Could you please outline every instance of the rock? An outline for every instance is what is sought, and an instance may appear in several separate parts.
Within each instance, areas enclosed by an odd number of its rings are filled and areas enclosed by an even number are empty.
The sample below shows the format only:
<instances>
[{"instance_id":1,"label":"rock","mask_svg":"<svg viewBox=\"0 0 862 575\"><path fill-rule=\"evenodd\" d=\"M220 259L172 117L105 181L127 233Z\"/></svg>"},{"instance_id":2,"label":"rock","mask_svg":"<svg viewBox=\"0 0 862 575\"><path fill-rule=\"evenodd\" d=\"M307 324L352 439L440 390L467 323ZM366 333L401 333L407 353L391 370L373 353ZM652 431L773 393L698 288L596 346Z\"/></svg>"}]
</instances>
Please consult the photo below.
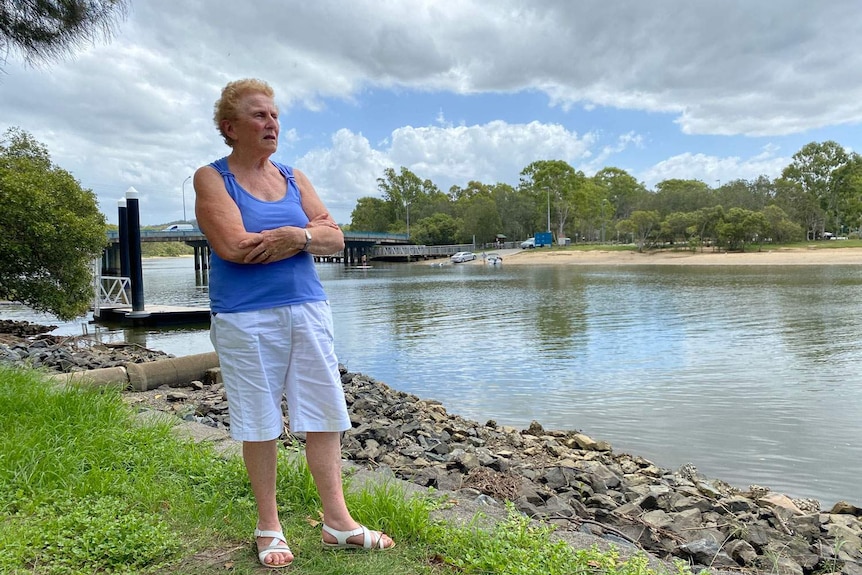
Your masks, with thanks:
<instances>
[{"instance_id":1,"label":"rock","mask_svg":"<svg viewBox=\"0 0 862 575\"><path fill-rule=\"evenodd\" d=\"M764 567L768 569L770 573L774 573L776 575L804 575L804 571L801 565L800 565L792 559L782 555L778 555L771 564L765 562Z\"/></svg>"},{"instance_id":2,"label":"rock","mask_svg":"<svg viewBox=\"0 0 862 575\"><path fill-rule=\"evenodd\" d=\"M842 550L850 553L849 557L858 556L858 552L862 546L862 537L846 526L834 524L830 524L826 526L826 533L829 538L842 542L841 545ZM852 551L856 551L855 555Z\"/></svg>"},{"instance_id":3,"label":"rock","mask_svg":"<svg viewBox=\"0 0 862 575\"><path fill-rule=\"evenodd\" d=\"M753 547L748 542L741 540L734 540L725 545L725 552L737 563L742 566L752 566L757 557L757 553Z\"/></svg>"},{"instance_id":4,"label":"rock","mask_svg":"<svg viewBox=\"0 0 862 575\"><path fill-rule=\"evenodd\" d=\"M536 436L540 436L544 434L544 429L538 421L532 420L528 428L525 432L531 435Z\"/></svg>"},{"instance_id":5,"label":"rock","mask_svg":"<svg viewBox=\"0 0 862 575\"><path fill-rule=\"evenodd\" d=\"M705 477L690 463L672 472L641 457L614 453L610 445L579 432L547 430L536 420L524 431L488 420L484 425L448 413L439 401L423 399L393 389L367 376L340 370L352 427L343 435L342 452L346 459L390 467L396 476L423 486L462 493L496 502L512 501L520 512L555 523L560 531L580 529L590 524L590 531L618 544L631 545L628 538L661 557L675 556L715 568L738 567L793 575L831 571L845 575L860 575L862 532L859 507L840 501L827 513L821 513L817 502L790 498L753 484L747 491L736 490L722 481ZM168 355L125 344L103 345L90 340L36 334L19 337L9 335L0 342L0 361L16 365L37 364L59 372L150 361ZM215 427L231 427L220 370L210 370L200 382L189 382L185 388L130 393L147 399L132 402L137 409L154 408Z\"/></svg>"},{"instance_id":6,"label":"rock","mask_svg":"<svg viewBox=\"0 0 862 575\"><path fill-rule=\"evenodd\" d=\"M699 539L679 546L679 550L697 564L705 566L718 567L738 567L738 565L726 552L722 550L719 544L714 541L707 539Z\"/></svg>"},{"instance_id":7,"label":"rock","mask_svg":"<svg viewBox=\"0 0 862 575\"><path fill-rule=\"evenodd\" d=\"M788 496L776 493L768 493L757 500L759 505L767 507L775 507L787 510L796 515L802 515L803 511L798 508Z\"/></svg>"},{"instance_id":8,"label":"rock","mask_svg":"<svg viewBox=\"0 0 862 575\"><path fill-rule=\"evenodd\" d=\"M851 504L845 501L838 501L832 508L829 513L832 514L848 514L853 515L857 517L862 517L862 509Z\"/></svg>"},{"instance_id":9,"label":"rock","mask_svg":"<svg viewBox=\"0 0 862 575\"><path fill-rule=\"evenodd\" d=\"M756 509L756 504L748 498L738 495L724 498L719 500L718 504L726 508L733 513L747 513Z\"/></svg>"},{"instance_id":10,"label":"rock","mask_svg":"<svg viewBox=\"0 0 862 575\"><path fill-rule=\"evenodd\" d=\"M840 571L841 575L862 575L862 565L856 562L847 561L843 565Z\"/></svg>"}]
</instances>

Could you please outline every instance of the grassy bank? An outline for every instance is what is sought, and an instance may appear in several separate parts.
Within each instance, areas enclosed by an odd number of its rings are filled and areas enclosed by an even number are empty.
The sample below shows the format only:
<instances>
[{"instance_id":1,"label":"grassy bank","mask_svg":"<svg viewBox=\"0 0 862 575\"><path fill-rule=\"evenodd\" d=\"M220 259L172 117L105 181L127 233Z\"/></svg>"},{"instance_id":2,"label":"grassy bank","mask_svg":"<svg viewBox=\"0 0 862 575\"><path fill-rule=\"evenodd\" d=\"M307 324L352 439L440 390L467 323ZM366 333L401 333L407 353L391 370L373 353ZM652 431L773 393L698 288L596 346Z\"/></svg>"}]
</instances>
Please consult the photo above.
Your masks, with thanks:
<instances>
[{"instance_id":1,"label":"grassy bank","mask_svg":"<svg viewBox=\"0 0 862 575\"><path fill-rule=\"evenodd\" d=\"M179 439L168 423L140 425L118 390L53 387L42 381L38 372L0 367L0 574L144 573L175 574L261 573L253 548L254 504L241 459L221 457L206 445ZM429 495L409 498L389 483L347 494L356 519L392 534L399 545L387 552L336 552L320 547L320 503L303 457L292 457L299 447L280 452L278 492L284 531L297 557L291 570L313 575L344 573L363 574L562 574L566 573L651 574L644 556L621 562L615 553L573 549L550 538L550 529L533 524L510 509L509 518L489 530L445 524L431 519L430 510L445 503Z\"/></svg>"}]
</instances>

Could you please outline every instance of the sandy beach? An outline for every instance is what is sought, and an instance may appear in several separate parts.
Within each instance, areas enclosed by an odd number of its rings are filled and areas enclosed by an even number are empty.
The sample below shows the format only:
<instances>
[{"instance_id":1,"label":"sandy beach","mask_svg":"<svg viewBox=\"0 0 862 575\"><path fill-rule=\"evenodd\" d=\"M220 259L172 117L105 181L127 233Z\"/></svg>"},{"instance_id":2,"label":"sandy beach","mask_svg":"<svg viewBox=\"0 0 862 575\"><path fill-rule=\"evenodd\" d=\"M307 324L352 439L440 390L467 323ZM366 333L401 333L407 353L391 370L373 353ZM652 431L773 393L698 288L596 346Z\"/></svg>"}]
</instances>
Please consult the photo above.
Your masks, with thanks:
<instances>
[{"instance_id":1,"label":"sandy beach","mask_svg":"<svg viewBox=\"0 0 862 575\"><path fill-rule=\"evenodd\" d=\"M708 249L703 252L693 252L684 250L641 253L635 251L581 250L552 251L545 249L519 250L501 250L496 252L503 256L505 265L714 265L862 265L862 248L813 248L784 248L760 252L754 251L741 253L731 252L714 252ZM477 262L482 263L481 252L477 252L478 258Z\"/></svg>"}]
</instances>

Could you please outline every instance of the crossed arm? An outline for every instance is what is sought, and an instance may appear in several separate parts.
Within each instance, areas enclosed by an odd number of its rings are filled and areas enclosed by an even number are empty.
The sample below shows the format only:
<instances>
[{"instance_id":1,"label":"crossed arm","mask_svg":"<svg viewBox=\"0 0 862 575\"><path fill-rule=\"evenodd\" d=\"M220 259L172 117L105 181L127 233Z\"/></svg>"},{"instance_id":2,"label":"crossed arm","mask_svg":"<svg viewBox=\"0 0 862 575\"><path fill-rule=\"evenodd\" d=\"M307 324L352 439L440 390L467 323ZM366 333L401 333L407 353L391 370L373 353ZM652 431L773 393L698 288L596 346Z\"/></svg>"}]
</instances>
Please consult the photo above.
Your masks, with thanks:
<instances>
[{"instance_id":1,"label":"crossed arm","mask_svg":"<svg viewBox=\"0 0 862 575\"><path fill-rule=\"evenodd\" d=\"M329 255L344 248L343 232L332 218L307 177L297 169L293 171L300 191L302 207L309 219L308 225L304 228L293 226L285 226L256 233L246 231L238 208L226 191L222 177L211 167L206 166L197 170L194 177L194 185L196 193L196 215L199 226L206 236L213 250L223 259L236 263L269 263L289 258L300 252L306 243L305 228L310 231L312 238L308 251L314 254Z\"/></svg>"}]
</instances>

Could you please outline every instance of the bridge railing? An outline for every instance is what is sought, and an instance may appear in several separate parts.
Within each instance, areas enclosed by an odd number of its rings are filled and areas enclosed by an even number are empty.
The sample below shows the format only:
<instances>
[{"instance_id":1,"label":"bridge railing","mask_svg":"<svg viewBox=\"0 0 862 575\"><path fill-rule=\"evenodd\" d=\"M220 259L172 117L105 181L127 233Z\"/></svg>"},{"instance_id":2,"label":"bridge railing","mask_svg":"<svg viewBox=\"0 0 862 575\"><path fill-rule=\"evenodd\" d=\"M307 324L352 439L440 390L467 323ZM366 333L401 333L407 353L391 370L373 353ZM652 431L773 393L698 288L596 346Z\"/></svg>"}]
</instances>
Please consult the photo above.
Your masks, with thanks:
<instances>
[{"instance_id":1,"label":"bridge railing","mask_svg":"<svg viewBox=\"0 0 862 575\"><path fill-rule=\"evenodd\" d=\"M371 253L371 257L404 257L409 256L413 257L417 256L430 257L447 257L461 251L470 251L474 250L473 244L461 244L457 245L427 246L425 245L377 245L372 248Z\"/></svg>"},{"instance_id":2,"label":"bridge railing","mask_svg":"<svg viewBox=\"0 0 862 575\"><path fill-rule=\"evenodd\" d=\"M195 229L191 230L140 230L140 236L142 241L178 241L205 240L205 237L200 229ZM409 241L409 235L380 232L346 231L344 233L345 240L362 241L387 242L405 242ZM107 238L109 242L115 242L119 241L119 231L115 230L107 230Z\"/></svg>"}]
</instances>

